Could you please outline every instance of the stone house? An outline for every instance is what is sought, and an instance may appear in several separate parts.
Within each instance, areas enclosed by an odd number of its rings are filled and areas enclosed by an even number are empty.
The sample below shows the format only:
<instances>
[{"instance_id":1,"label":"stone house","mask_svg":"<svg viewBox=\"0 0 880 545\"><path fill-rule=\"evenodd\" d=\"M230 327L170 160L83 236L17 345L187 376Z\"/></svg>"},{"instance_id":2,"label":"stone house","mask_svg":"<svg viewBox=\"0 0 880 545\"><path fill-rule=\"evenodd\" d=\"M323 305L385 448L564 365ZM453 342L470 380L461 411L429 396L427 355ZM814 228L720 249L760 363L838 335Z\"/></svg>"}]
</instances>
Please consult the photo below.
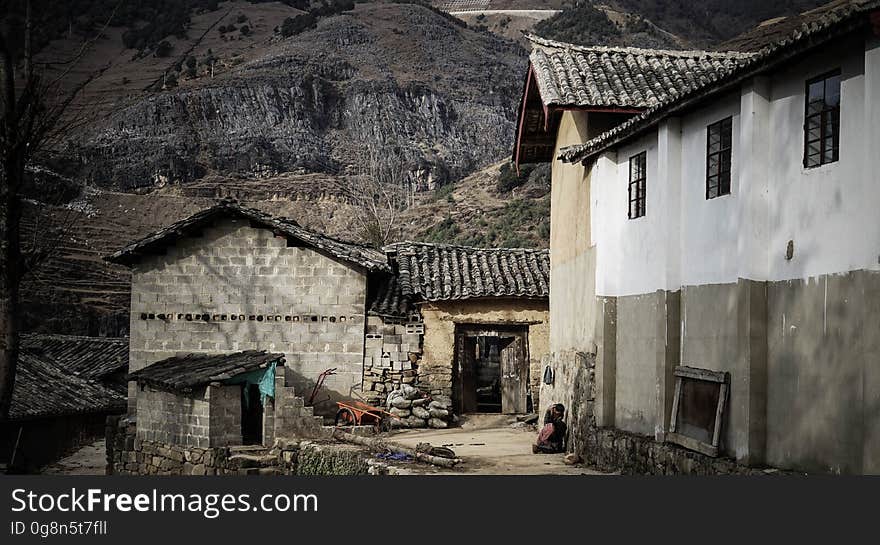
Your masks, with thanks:
<instances>
[{"instance_id":1,"label":"stone house","mask_svg":"<svg viewBox=\"0 0 880 545\"><path fill-rule=\"evenodd\" d=\"M488 412L525 413L538 406L538 385L541 374L541 363L548 353L549 325L548 303L550 272L549 251L527 249L490 249L438 244L404 242L385 248L394 272L381 287L372 305L368 321L367 350L374 355L365 368L371 380L381 384L391 369L385 368L381 358L389 352L389 342L405 341L400 353L404 368L410 368L405 352L409 351L418 373L415 381L424 390L435 395L451 396L456 413ZM420 334L424 336L419 347L417 343Z\"/></svg>"},{"instance_id":2,"label":"stone house","mask_svg":"<svg viewBox=\"0 0 880 545\"><path fill-rule=\"evenodd\" d=\"M559 58L577 62L543 62L547 45L537 45L531 61L538 88L606 105L631 107L634 97L652 97L643 110L609 130L593 129L591 109L562 111L551 149L534 160L553 160L551 350L558 381L541 395L571 400L585 418L573 431L575 448L594 460L612 457L607 451L625 446L631 469L648 472L668 471L685 458L678 444L701 455L686 454L688 461L710 471L714 454L735 460L739 467L770 465L786 469L840 473L880 473L880 377L875 366L880 347L863 325L876 322L880 299L877 253L880 235L869 220L880 203L875 174L880 133L880 2L839 2L762 26L730 44L744 53L688 53L662 83L651 70L669 55L648 50L595 50L557 45Z\"/></svg>"}]
</instances>

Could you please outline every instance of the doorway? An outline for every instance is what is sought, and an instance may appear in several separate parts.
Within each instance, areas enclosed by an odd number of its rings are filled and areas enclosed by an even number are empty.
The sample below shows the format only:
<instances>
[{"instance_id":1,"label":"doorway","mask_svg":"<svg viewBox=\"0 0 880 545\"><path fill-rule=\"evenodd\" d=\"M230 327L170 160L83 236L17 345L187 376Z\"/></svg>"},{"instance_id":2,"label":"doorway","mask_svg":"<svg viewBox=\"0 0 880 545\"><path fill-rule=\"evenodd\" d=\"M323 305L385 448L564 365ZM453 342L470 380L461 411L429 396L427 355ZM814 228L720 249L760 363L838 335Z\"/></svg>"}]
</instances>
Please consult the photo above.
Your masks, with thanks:
<instances>
[{"instance_id":1,"label":"doorway","mask_svg":"<svg viewBox=\"0 0 880 545\"><path fill-rule=\"evenodd\" d=\"M529 376L528 361L528 326L508 325L477 325L461 324L456 327L456 355L453 367L453 403L459 414L476 413L495 413L512 414L525 413L527 409Z\"/></svg>"},{"instance_id":2,"label":"doorway","mask_svg":"<svg viewBox=\"0 0 880 545\"><path fill-rule=\"evenodd\" d=\"M263 407L261 401L261 395L258 384L246 383L242 385L241 402L241 424L242 444L249 445L262 444L263 418Z\"/></svg>"}]
</instances>

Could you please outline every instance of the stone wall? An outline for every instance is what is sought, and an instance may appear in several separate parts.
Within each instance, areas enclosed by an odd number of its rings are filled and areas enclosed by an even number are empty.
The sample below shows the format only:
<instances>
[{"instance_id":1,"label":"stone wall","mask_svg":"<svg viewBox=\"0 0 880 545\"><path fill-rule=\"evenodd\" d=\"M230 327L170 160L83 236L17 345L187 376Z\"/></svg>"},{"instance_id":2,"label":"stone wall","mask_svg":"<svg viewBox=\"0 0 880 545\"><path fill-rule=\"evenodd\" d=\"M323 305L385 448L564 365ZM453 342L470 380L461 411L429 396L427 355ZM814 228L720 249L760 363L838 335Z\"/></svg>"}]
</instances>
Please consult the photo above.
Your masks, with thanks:
<instances>
[{"instance_id":1,"label":"stone wall","mask_svg":"<svg viewBox=\"0 0 880 545\"><path fill-rule=\"evenodd\" d=\"M386 464L373 460L370 453L348 445L329 444L310 441L276 441L271 449L255 450L251 447L221 447L207 448L169 444L156 441L143 440L137 437L134 424L126 418L112 417L107 419L106 443L107 447L107 474L130 475L360 475L393 473Z\"/></svg>"},{"instance_id":2,"label":"stone wall","mask_svg":"<svg viewBox=\"0 0 880 545\"><path fill-rule=\"evenodd\" d=\"M366 275L352 266L307 247L289 247L286 237L275 237L270 230L251 227L247 220L227 219L203 231L202 236L183 238L164 255L146 257L132 269L130 369L135 371L162 359L185 353L220 353L251 349L283 352L295 376L295 385L303 392L321 371L334 366L338 372L324 383L333 398L346 397L351 387L361 383L364 357ZM130 385L130 411L134 414L136 390Z\"/></svg>"}]
</instances>

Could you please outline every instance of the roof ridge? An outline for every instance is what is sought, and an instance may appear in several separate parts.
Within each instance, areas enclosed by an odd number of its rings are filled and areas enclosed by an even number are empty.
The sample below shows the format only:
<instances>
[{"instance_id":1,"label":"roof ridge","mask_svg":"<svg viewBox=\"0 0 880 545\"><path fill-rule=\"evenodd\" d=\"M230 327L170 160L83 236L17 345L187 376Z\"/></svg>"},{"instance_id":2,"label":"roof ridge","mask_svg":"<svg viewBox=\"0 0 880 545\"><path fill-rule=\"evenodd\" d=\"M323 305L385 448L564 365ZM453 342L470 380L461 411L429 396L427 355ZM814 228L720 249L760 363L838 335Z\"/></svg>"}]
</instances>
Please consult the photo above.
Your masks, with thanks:
<instances>
[{"instance_id":1,"label":"roof ridge","mask_svg":"<svg viewBox=\"0 0 880 545\"><path fill-rule=\"evenodd\" d=\"M606 46L602 45L588 46L557 41L545 38L532 34L526 34L525 38L534 44L543 47L558 49L564 49L582 52L609 53L623 53L636 55L697 58L702 57L727 58L733 59L742 58L749 58L755 56L756 52L696 50L682 50L651 48L642 48L631 46Z\"/></svg>"},{"instance_id":2,"label":"roof ridge","mask_svg":"<svg viewBox=\"0 0 880 545\"><path fill-rule=\"evenodd\" d=\"M548 248L506 247L478 247L465 245L444 243L413 241L408 240L392 243L387 245L382 249L387 253L393 251L398 248L406 246L422 246L436 248L454 249L484 251L515 251L538 252L549 252Z\"/></svg>"},{"instance_id":3,"label":"roof ridge","mask_svg":"<svg viewBox=\"0 0 880 545\"><path fill-rule=\"evenodd\" d=\"M786 36L764 47L752 55L742 64L733 67L725 73L711 77L704 82L658 103L618 125L596 136L585 143L565 147L559 150L559 158L566 162L572 163L585 160L616 144L620 143L661 121L668 114L695 97L706 97L743 77L761 70L762 63L765 69L780 61L779 54L784 58L784 52L822 32L830 31L837 25L843 25L856 16L880 8L880 0L851 0L846 3L829 10L816 21L803 22Z\"/></svg>"},{"instance_id":4,"label":"roof ridge","mask_svg":"<svg viewBox=\"0 0 880 545\"><path fill-rule=\"evenodd\" d=\"M76 340L101 341L110 342L127 342L129 341L128 337L107 337L83 335L76 335L57 333L24 332L23 332L20 334L24 338L50 338Z\"/></svg>"}]
</instances>

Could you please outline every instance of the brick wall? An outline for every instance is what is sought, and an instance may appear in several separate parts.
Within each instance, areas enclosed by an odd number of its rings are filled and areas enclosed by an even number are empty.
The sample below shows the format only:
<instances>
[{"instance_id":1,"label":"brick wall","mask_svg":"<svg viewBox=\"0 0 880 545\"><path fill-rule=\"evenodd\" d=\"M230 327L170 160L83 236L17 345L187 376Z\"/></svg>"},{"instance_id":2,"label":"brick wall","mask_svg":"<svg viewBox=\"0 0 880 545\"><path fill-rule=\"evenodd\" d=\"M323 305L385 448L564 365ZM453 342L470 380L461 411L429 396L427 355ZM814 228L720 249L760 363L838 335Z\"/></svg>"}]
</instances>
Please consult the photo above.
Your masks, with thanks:
<instances>
[{"instance_id":1,"label":"brick wall","mask_svg":"<svg viewBox=\"0 0 880 545\"><path fill-rule=\"evenodd\" d=\"M337 367L337 374L328 378L324 386L341 395L347 395L351 386L361 383L364 354L366 275L352 266L305 247L288 247L286 238L273 236L271 230L252 228L247 220L227 219L203 231L202 236L183 238L164 255L145 258L133 268L132 281L130 370L134 371L165 358L187 353L220 353L251 349L285 352L288 366L301 383L296 385L304 392L307 382L326 368ZM135 387L130 385L130 410L134 411Z\"/></svg>"}]
</instances>

